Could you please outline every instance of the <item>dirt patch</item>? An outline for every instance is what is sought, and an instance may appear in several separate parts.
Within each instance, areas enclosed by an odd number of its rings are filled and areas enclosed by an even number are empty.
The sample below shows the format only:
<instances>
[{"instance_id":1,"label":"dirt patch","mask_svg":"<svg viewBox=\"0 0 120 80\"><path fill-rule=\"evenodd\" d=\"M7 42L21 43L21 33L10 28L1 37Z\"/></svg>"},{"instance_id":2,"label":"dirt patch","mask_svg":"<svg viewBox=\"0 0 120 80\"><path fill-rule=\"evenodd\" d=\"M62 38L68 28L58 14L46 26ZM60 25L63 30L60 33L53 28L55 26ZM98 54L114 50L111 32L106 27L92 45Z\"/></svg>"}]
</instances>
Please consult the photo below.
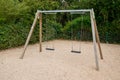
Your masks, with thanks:
<instances>
[{"instance_id":1,"label":"dirt patch","mask_svg":"<svg viewBox=\"0 0 120 80\"><path fill-rule=\"evenodd\" d=\"M104 58L104 60L101 60L98 53L100 69L101 70L97 71L95 69L95 61L94 56L93 43L91 42L81 42L81 54L73 53L69 52L71 51L71 41L61 40L57 40L49 42L44 42L43 45L43 52L40 53L39 50L39 44L32 45L28 46L25 56L23 60L19 59L20 56L23 50L23 47L5 50L0 52L0 80L120 80L120 45L106 44L101 44ZM55 50L53 51L46 51L45 48L48 44L51 44L54 43ZM74 49L78 51L79 47L80 42L76 41L74 41Z\"/></svg>"}]
</instances>

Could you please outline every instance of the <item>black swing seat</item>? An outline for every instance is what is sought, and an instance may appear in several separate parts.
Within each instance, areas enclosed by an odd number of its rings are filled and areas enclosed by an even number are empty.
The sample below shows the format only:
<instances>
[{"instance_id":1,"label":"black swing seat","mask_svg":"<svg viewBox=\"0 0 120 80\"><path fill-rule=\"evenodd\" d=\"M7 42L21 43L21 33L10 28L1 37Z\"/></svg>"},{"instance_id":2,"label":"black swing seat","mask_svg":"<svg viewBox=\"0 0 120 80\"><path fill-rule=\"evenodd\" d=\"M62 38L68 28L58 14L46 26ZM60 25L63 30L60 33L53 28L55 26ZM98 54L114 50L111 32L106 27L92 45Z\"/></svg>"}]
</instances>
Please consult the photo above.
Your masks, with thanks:
<instances>
[{"instance_id":1,"label":"black swing seat","mask_svg":"<svg viewBox=\"0 0 120 80\"><path fill-rule=\"evenodd\" d=\"M73 50L70 52L75 53L81 53L81 51L75 51Z\"/></svg>"},{"instance_id":2,"label":"black swing seat","mask_svg":"<svg viewBox=\"0 0 120 80\"><path fill-rule=\"evenodd\" d=\"M56 49L52 48L46 48L46 50L50 50L54 51Z\"/></svg>"}]
</instances>

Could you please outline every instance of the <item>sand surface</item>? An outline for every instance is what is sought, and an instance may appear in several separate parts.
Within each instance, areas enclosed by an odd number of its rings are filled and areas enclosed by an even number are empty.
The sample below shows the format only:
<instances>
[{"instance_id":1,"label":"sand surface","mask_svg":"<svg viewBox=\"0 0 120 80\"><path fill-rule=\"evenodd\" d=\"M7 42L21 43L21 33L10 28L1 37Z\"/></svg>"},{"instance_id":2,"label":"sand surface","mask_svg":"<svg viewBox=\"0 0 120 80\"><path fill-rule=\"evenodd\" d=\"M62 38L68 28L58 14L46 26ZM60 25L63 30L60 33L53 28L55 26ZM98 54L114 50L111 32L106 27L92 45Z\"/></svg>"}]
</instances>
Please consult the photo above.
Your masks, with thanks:
<instances>
[{"instance_id":1,"label":"sand surface","mask_svg":"<svg viewBox=\"0 0 120 80\"><path fill-rule=\"evenodd\" d=\"M101 44L102 49L104 58L104 60L101 60L98 52L100 70L98 71L95 70L96 66L95 65L95 60L94 56L93 43L91 42L81 42L81 54L73 53L69 52L71 51L71 41L63 40L57 40L49 42L44 42L43 45L43 52L40 53L39 50L39 44L29 45L27 49L26 53L23 60L19 59L20 56L23 50L23 46L21 47L10 49L4 51L0 51L0 80L120 80L120 45L106 44ZM51 43L54 43L55 51L46 51L45 48L48 44L51 45ZM73 42L74 46L74 49L77 50L79 46L78 47L79 42L78 41L74 41L76 42Z\"/></svg>"}]
</instances>

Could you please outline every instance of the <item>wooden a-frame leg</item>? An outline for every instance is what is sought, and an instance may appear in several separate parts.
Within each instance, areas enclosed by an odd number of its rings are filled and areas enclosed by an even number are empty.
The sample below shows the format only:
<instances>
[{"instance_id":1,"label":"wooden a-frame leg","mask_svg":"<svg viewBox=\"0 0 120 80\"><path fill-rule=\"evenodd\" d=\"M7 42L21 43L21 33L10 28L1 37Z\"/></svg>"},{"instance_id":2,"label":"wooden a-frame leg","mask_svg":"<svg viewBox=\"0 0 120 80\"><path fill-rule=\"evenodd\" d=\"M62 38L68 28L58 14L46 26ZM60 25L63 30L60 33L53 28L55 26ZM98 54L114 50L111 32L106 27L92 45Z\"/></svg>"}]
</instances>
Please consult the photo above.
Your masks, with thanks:
<instances>
[{"instance_id":1,"label":"wooden a-frame leg","mask_svg":"<svg viewBox=\"0 0 120 80\"><path fill-rule=\"evenodd\" d=\"M95 28L96 38L98 45L100 56L100 58L103 59L102 51L100 43L100 41L97 28L95 25ZM96 22L94 20L94 22L96 26Z\"/></svg>"},{"instance_id":2,"label":"wooden a-frame leg","mask_svg":"<svg viewBox=\"0 0 120 80\"><path fill-rule=\"evenodd\" d=\"M30 40L32 34L37 21L37 16L38 16L36 12L35 18L30 31L25 44L24 47L22 55L21 54L20 59L24 59L23 58L25 54L26 49Z\"/></svg>"},{"instance_id":3,"label":"wooden a-frame leg","mask_svg":"<svg viewBox=\"0 0 120 80\"><path fill-rule=\"evenodd\" d=\"M40 29L39 34L39 39L40 43L39 41L40 48L40 52L42 52L42 13L40 13L39 16L40 17L39 20Z\"/></svg>"},{"instance_id":4,"label":"wooden a-frame leg","mask_svg":"<svg viewBox=\"0 0 120 80\"><path fill-rule=\"evenodd\" d=\"M93 10L92 8L93 16L94 26L95 30L95 34L98 45L100 56L101 59L103 59L102 51L100 43L99 34L98 33L97 26L95 18L95 15Z\"/></svg>"}]
</instances>

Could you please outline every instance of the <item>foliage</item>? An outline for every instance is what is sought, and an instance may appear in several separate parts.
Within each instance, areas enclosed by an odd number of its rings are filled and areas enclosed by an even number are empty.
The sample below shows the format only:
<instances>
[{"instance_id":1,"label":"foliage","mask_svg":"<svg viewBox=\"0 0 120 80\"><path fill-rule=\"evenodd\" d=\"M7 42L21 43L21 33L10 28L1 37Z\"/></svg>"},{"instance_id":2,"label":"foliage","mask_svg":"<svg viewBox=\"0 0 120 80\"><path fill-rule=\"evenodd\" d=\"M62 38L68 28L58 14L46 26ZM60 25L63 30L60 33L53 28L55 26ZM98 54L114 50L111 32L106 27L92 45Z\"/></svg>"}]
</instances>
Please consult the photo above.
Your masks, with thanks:
<instances>
[{"instance_id":1,"label":"foliage","mask_svg":"<svg viewBox=\"0 0 120 80\"><path fill-rule=\"evenodd\" d=\"M76 18L71 21L70 20L67 24L66 22L66 25L62 30L64 37L64 38L71 39L71 38L74 39L88 40L92 39L91 38L91 35L89 34L93 34L91 32L90 17L87 15L81 15L81 17Z\"/></svg>"},{"instance_id":2,"label":"foliage","mask_svg":"<svg viewBox=\"0 0 120 80\"><path fill-rule=\"evenodd\" d=\"M54 21L47 19L46 22L43 27L43 37L44 35L43 40L45 40L46 41L58 38L60 38L61 30L60 30L62 26L61 24L57 23L55 22L57 21Z\"/></svg>"},{"instance_id":3,"label":"foliage","mask_svg":"<svg viewBox=\"0 0 120 80\"><path fill-rule=\"evenodd\" d=\"M25 3L19 3L19 2L15 0L16 1L12 0L7 1L9 0L1 0L0 3L0 21L1 25L3 23L11 23L15 22L21 18L21 16L25 16L25 15L27 12L29 8L28 5L27 7Z\"/></svg>"},{"instance_id":4,"label":"foliage","mask_svg":"<svg viewBox=\"0 0 120 80\"><path fill-rule=\"evenodd\" d=\"M22 45L24 44L29 32L31 26L34 19L34 16L37 10L48 10L67 9L81 9L94 8L95 12L96 19L98 27L98 29L101 41L103 42L116 43L120 43L120 13L119 15L120 9L120 0L80 0L80 3L79 0L64 0L67 2L64 4L60 1L62 0L1 0L0 3L0 49L4 49ZM74 38L78 39L82 38L82 40L91 40L92 36L91 37L90 19L88 14L84 15L84 18L83 23L84 27L82 29L81 26L80 27L82 20L82 16L78 15L72 15L71 14L67 13L60 13L56 14L56 18L54 15L48 15L48 17L43 17L43 41L58 38L67 39L71 39L72 34L71 29L72 28L73 28L74 34L73 33ZM38 40L39 42L39 27L37 22L37 25L31 38L30 43L36 43ZM82 31L83 32L82 36L79 36ZM46 33L47 31L47 35L46 37ZM81 30L81 32L80 33L80 28ZM42 15L45 16L45 14ZM72 20L71 17L71 16L72 16ZM45 38L48 37L47 39ZM46 21L47 19L47 23Z\"/></svg>"}]
</instances>

